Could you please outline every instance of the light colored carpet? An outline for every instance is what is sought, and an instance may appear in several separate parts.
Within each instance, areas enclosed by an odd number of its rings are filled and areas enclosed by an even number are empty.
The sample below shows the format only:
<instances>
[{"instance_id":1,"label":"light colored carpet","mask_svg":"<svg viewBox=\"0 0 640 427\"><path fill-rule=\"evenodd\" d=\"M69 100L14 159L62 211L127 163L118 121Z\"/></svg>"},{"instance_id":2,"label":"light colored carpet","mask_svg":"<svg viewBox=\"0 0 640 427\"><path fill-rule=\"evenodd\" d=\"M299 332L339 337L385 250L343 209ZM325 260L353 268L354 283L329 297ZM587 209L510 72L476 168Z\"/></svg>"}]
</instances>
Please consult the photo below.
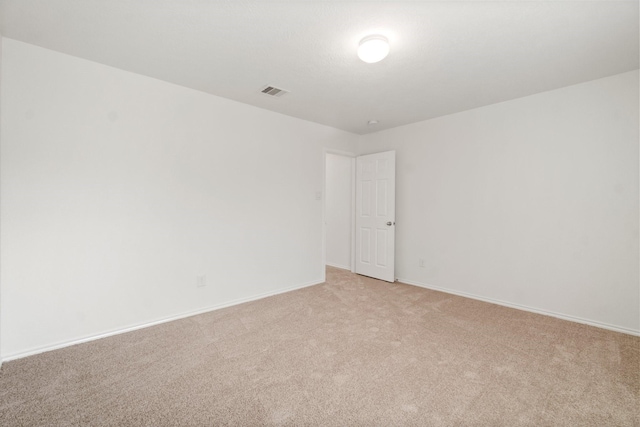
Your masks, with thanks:
<instances>
[{"instance_id":1,"label":"light colored carpet","mask_svg":"<svg viewBox=\"0 0 640 427\"><path fill-rule=\"evenodd\" d=\"M185 426L256 425L337 426L640 426L640 338L401 284L391 284L351 274L343 270L328 268L327 283L320 285L165 324L2 364L0 379L0 426Z\"/></svg>"}]
</instances>

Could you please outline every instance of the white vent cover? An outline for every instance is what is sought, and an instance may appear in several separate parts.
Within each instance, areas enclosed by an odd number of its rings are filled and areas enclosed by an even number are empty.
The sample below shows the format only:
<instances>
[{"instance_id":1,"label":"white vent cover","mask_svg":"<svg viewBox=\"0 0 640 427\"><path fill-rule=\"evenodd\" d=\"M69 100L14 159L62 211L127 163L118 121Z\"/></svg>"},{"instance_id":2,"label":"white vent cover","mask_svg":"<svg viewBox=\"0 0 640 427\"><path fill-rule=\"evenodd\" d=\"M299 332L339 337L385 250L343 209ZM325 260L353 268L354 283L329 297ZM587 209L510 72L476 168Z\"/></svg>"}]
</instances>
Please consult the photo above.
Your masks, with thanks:
<instances>
[{"instance_id":1,"label":"white vent cover","mask_svg":"<svg viewBox=\"0 0 640 427\"><path fill-rule=\"evenodd\" d=\"M280 97L285 94L289 92L288 91L283 89L272 86L266 86L265 88L261 90L261 93L271 96L276 97Z\"/></svg>"}]
</instances>

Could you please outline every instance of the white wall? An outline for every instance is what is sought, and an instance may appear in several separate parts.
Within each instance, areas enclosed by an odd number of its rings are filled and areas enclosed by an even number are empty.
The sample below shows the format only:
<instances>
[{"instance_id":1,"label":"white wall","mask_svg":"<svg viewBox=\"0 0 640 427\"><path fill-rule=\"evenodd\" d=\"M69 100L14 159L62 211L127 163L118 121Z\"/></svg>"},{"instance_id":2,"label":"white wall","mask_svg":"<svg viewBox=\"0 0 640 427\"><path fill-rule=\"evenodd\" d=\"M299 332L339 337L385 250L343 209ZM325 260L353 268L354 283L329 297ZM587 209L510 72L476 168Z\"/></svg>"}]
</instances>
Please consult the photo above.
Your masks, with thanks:
<instances>
[{"instance_id":1,"label":"white wall","mask_svg":"<svg viewBox=\"0 0 640 427\"><path fill-rule=\"evenodd\" d=\"M362 138L359 149L362 154L393 149L397 151L397 276L403 281L523 306L635 333L640 331L639 263L638 70L594 81L368 135ZM425 268L419 268L419 258L426 260Z\"/></svg>"},{"instance_id":2,"label":"white wall","mask_svg":"<svg viewBox=\"0 0 640 427\"><path fill-rule=\"evenodd\" d=\"M324 273L322 261L322 203L315 196L323 187L323 147L353 151L358 137L347 133L4 38L2 55L1 210L2 235L0 239L2 299L2 357L8 358L55 345L275 291L321 281ZM207 287L196 288L196 275L206 275Z\"/></svg>"},{"instance_id":3,"label":"white wall","mask_svg":"<svg viewBox=\"0 0 640 427\"><path fill-rule=\"evenodd\" d=\"M2 48L3 38L0 33L0 101L2 98L1 94L2 80ZM1 280L0 283L0 350L2 347L2 320L1 311L2 303ZM0 148L1 146L1 119L2 115L1 108L1 101L0 104ZM2 234L2 224L0 220L0 237ZM2 362L1 351L0 354L0 367L2 366ZM2 196L0 192L0 207L2 204ZM0 258L0 272L2 269L2 264Z\"/></svg>"},{"instance_id":4,"label":"white wall","mask_svg":"<svg viewBox=\"0 0 640 427\"><path fill-rule=\"evenodd\" d=\"M335 154L327 153L326 158L326 197L325 204L326 240L326 264L332 266L347 269L351 269L351 248L352 194L352 158Z\"/></svg>"},{"instance_id":5,"label":"white wall","mask_svg":"<svg viewBox=\"0 0 640 427\"><path fill-rule=\"evenodd\" d=\"M355 152L358 136L3 38L0 69L0 356L5 359L43 348L321 280L322 202L314 198L323 185L323 147ZM637 71L361 137L361 154L396 149L398 158L397 276L406 281L548 311L630 331L639 331L638 222L638 75ZM196 288L196 275L207 275L207 287ZM426 259L426 268L418 268L418 258Z\"/></svg>"}]
</instances>

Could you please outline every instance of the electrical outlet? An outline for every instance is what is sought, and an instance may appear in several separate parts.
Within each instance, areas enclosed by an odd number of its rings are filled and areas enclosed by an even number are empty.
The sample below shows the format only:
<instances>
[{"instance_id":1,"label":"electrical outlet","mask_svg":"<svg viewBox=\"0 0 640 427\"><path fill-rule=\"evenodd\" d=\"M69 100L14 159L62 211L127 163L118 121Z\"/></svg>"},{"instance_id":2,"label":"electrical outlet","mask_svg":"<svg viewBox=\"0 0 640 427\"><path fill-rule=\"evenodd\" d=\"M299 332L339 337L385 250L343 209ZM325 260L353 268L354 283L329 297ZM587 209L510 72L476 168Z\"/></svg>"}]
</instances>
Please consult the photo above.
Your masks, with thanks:
<instances>
[{"instance_id":1,"label":"electrical outlet","mask_svg":"<svg viewBox=\"0 0 640 427\"><path fill-rule=\"evenodd\" d=\"M206 277L205 275L201 275L196 277L196 286L199 287L205 287L206 285Z\"/></svg>"},{"instance_id":2,"label":"electrical outlet","mask_svg":"<svg viewBox=\"0 0 640 427\"><path fill-rule=\"evenodd\" d=\"M419 267L424 268L425 268L425 259L419 259Z\"/></svg>"}]
</instances>

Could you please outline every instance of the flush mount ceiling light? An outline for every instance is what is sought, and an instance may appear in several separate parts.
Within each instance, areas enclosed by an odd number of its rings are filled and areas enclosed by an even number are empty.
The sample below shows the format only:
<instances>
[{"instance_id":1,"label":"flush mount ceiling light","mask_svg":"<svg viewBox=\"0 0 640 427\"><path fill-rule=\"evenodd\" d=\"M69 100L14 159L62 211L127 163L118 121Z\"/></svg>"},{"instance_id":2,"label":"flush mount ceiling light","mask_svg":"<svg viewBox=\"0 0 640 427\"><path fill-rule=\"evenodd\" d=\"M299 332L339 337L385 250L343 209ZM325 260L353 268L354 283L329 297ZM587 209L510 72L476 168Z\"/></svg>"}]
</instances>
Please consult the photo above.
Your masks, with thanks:
<instances>
[{"instance_id":1,"label":"flush mount ceiling light","mask_svg":"<svg viewBox=\"0 0 640 427\"><path fill-rule=\"evenodd\" d=\"M367 63L373 63L378 62L385 58L388 54L390 49L388 40L386 37L379 35L372 35L366 37L361 40L358 49L358 57L363 61Z\"/></svg>"}]
</instances>

